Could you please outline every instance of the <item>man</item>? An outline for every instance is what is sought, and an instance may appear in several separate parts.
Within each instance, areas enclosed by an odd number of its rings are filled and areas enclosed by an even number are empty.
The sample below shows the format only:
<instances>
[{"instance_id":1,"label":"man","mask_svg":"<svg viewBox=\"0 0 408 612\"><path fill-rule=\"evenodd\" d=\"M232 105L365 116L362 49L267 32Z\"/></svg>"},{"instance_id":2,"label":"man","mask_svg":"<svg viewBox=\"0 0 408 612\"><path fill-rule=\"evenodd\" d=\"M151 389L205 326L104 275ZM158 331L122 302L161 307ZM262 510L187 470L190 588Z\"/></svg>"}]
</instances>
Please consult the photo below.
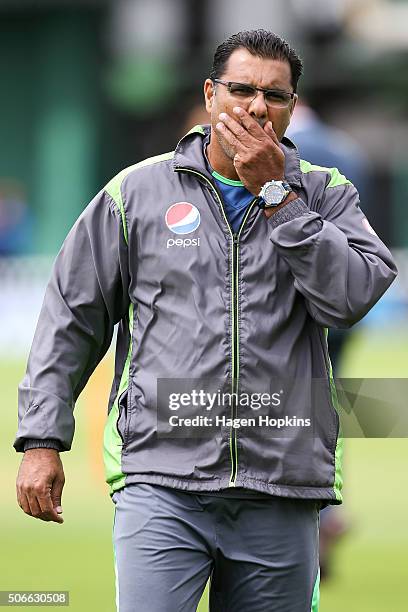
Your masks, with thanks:
<instances>
[{"instance_id":1,"label":"man","mask_svg":"<svg viewBox=\"0 0 408 612\"><path fill-rule=\"evenodd\" d=\"M195 610L207 580L211 576L210 603L211 610L302 612L318 608L318 517L321 506L341 503L341 442L334 396L327 393L330 369L326 340L326 327L348 327L364 316L397 276L391 253L371 230L358 205L358 195L352 184L334 169L317 168L299 160L295 146L284 135L294 108L302 63L287 43L272 33L260 30L235 34L217 48L210 77L203 84L211 126L197 126L179 142L174 152L146 160L120 173L90 203L71 230L56 261L39 320L25 378L20 387L19 428L14 446L25 453L17 480L17 501L28 515L59 522L64 475L58 452L70 449L74 430L73 405L109 345L115 323L119 322L115 373L104 439L106 474L115 506L114 542L117 577L117 604L120 611ZM192 398L196 381L215 380L231 392L231 406L219 415L232 419L203 435L167 433L170 420L163 397L182 400L186 394L168 392L176 382L182 391L190 384ZM278 381L268 415L276 425L278 414L285 415L283 431L234 426L239 417L251 415L258 408L245 406L238 391L265 391L274 379ZM312 378L325 381L323 394L303 426L292 426L311 404ZM309 421L313 421L313 436L302 433ZM187 414L193 415L193 401L187 402Z\"/></svg>"}]
</instances>

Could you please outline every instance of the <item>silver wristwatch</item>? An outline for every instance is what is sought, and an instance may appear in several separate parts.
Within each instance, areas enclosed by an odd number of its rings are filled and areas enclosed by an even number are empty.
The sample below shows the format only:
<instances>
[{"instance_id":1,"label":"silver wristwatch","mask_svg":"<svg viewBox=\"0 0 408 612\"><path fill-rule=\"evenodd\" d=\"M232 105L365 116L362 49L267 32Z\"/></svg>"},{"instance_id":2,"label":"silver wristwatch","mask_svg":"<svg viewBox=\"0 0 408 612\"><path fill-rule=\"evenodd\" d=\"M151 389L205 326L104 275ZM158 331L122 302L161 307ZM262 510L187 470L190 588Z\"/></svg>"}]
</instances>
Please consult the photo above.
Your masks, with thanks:
<instances>
[{"instance_id":1,"label":"silver wristwatch","mask_svg":"<svg viewBox=\"0 0 408 612\"><path fill-rule=\"evenodd\" d=\"M275 207L282 203L287 196L292 190L290 186L286 181L276 180L272 180L265 183L259 192L258 197L262 198L259 204L260 208L270 208Z\"/></svg>"}]
</instances>

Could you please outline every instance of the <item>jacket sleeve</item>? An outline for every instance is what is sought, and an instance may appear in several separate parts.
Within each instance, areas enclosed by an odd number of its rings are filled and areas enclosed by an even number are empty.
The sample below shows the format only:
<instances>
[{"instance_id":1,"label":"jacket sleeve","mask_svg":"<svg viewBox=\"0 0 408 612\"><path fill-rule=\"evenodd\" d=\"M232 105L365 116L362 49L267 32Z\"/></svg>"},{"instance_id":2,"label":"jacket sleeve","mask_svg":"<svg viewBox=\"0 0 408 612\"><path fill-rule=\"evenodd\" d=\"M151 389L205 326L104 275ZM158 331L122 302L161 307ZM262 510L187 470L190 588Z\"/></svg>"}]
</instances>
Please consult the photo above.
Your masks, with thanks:
<instances>
[{"instance_id":1,"label":"jacket sleeve","mask_svg":"<svg viewBox=\"0 0 408 612\"><path fill-rule=\"evenodd\" d=\"M381 297L396 277L397 268L390 252L375 233L359 206L358 192L352 184L348 182L334 187L326 187L314 212L310 210L301 197L289 203L270 217L269 222L272 228L270 239L289 266L294 278L294 286L304 296L307 309L315 321L324 326L339 328L348 328L361 319Z\"/></svg>"},{"instance_id":2,"label":"jacket sleeve","mask_svg":"<svg viewBox=\"0 0 408 612\"><path fill-rule=\"evenodd\" d=\"M91 374L110 346L115 323L127 316L129 303L128 290L128 254L121 214L115 203L106 192L102 191L90 203L79 218L68 235L55 261L40 313L28 361L26 374L19 387L18 429L13 447L19 452L36 447L55 448L59 450L70 450L74 434L74 405Z\"/></svg>"}]
</instances>

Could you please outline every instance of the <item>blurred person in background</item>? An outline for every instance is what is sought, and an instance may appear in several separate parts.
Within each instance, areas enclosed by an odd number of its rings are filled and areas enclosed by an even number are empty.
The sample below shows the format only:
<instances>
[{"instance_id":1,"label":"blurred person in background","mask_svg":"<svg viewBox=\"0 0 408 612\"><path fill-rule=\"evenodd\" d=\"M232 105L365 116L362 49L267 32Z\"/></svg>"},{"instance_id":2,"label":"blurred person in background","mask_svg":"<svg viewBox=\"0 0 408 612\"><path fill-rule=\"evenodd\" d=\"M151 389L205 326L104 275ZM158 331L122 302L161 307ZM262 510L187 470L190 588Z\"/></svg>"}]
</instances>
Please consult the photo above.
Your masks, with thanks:
<instances>
[{"instance_id":1,"label":"blurred person in background","mask_svg":"<svg viewBox=\"0 0 408 612\"><path fill-rule=\"evenodd\" d=\"M20 255L31 251L33 240L33 216L27 205L25 191L22 185L15 181L0 179L0 256Z\"/></svg>"},{"instance_id":2,"label":"blurred person in background","mask_svg":"<svg viewBox=\"0 0 408 612\"><path fill-rule=\"evenodd\" d=\"M195 610L210 576L210 610L305 612L318 609L319 589L318 525L320 508L342 502L341 441L337 414L328 394L314 415L313 434L304 436L301 426L291 428L290 438L237 428L232 421L200 437L188 429L180 435L162 435L170 405L158 390L183 381L217 380L234 400L226 413L236 419L249 412L238 398L238 391L261 391L274 380L301 380L301 393L290 393L290 414L303 415L314 376L329 383L325 327L348 327L362 318L384 293L397 274L389 249L368 228L355 186L335 169L318 168L299 160L296 146L284 136L295 107L302 63L296 52L280 37L263 29L235 34L219 45L203 91L211 125L197 125L179 142L175 150L131 166L112 179L89 204L68 235L54 265L31 350L26 375L19 388L19 426L13 447L24 454L16 482L18 504L26 514L47 521L63 522L61 500L65 479L59 452L70 450L74 433L73 409L76 399L109 346L115 324L119 322L115 369L104 439L106 477L115 507L114 536L118 610L122 611Z\"/></svg>"}]
</instances>

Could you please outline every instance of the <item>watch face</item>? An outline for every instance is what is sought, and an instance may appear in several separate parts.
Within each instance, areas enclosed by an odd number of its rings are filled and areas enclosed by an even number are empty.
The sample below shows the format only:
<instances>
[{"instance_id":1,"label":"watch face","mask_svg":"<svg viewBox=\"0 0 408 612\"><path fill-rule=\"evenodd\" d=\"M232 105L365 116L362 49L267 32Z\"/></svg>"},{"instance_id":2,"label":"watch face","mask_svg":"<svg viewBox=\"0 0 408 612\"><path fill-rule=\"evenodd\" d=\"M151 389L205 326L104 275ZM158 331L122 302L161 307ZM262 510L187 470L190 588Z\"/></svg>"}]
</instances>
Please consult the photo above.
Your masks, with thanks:
<instances>
[{"instance_id":1,"label":"watch face","mask_svg":"<svg viewBox=\"0 0 408 612\"><path fill-rule=\"evenodd\" d=\"M267 186L265 190L264 197L265 202L270 205L273 204L277 204L281 203L284 198L286 192L284 188L280 185L276 185L272 184Z\"/></svg>"}]
</instances>

